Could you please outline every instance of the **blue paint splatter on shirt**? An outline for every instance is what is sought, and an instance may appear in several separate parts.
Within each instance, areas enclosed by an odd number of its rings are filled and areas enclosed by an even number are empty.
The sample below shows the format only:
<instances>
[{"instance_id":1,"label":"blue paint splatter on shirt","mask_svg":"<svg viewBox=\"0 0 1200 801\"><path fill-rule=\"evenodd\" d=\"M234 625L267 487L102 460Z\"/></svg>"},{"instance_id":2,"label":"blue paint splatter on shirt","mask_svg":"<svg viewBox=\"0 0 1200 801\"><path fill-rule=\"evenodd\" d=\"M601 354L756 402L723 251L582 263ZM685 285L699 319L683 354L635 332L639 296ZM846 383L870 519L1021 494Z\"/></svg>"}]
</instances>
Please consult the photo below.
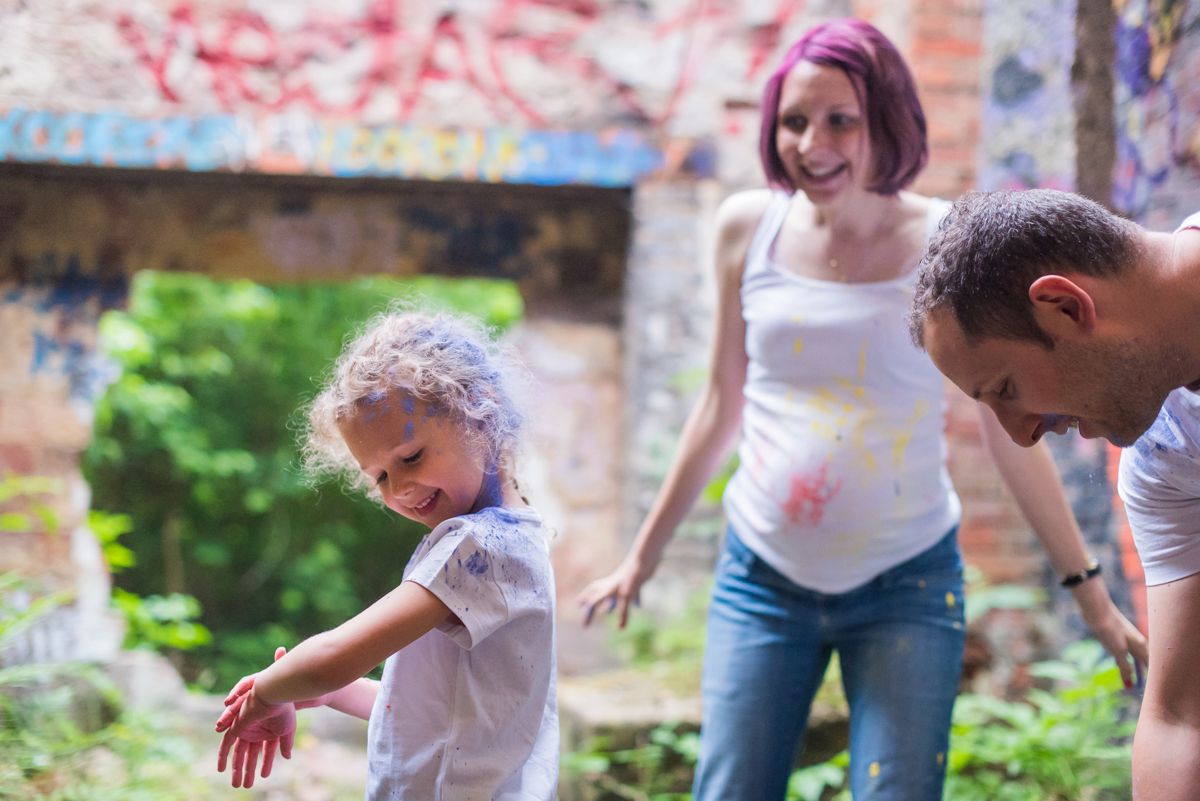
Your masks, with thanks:
<instances>
[{"instance_id":1,"label":"blue paint splatter on shirt","mask_svg":"<svg viewBox=\"0 0 1200 801\"><path fill-rule=\"evenodd\" d=\"M1182 427L1180 422L1172 411L1164 406L1150 428L1135 442L1134 447L1139 457L1139 461L1153 458L1155 452L1164 453L1170 450L1178 449L1182 443L1178 433Z\"/></svg>"},{"instance_id":2,"label":"blue paint splatter on shirt","mask_svg":"<svg viewBox=\"0 0 1200 801\"><path fill-rule=\"evenodd\" d=\"M468 559L465 566L468 572L475 576L480 576L486 572L489 566L485 555L477 549Z\"/></svg>"}]
</instances>

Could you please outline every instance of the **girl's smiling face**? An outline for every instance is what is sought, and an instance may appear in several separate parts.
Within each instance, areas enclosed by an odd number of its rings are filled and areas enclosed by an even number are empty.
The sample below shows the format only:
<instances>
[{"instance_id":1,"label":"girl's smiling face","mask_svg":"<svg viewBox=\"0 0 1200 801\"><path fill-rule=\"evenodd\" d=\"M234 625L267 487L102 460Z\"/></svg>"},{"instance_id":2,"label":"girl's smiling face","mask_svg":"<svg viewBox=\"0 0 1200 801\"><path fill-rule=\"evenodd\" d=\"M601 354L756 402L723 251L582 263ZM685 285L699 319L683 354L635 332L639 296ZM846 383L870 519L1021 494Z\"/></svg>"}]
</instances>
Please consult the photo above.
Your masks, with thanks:
<instances>
[{"instance_id":1,"label":"girl's smiling face","mask_svg":"<svg viewBox=\"0 0 1200 801\"><path fill-rule=\"evenodd\" d=\"M351 453L379 492L386 506L401 515L432 528L446 520L493 504L496 499L482 497L496 484L495 477L485 470L483 448L466 437L462 425L444 410L399 391L360 401L353 412L339 423L339 429Z\"/></svg>"}]
</instances>

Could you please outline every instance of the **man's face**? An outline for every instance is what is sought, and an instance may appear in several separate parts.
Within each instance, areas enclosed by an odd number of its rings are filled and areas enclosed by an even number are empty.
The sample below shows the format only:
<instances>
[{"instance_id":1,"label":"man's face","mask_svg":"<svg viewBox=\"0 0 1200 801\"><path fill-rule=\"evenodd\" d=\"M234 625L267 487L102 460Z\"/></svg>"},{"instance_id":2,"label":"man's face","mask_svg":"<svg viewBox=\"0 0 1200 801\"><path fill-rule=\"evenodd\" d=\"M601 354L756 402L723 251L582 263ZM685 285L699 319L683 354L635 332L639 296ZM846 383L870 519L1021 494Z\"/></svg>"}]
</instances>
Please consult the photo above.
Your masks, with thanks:
<instances>
[{"instance_id":1,"label":"man's face","mask_svg":"<svg viewBox=\"0 0 1200 801\"><path fill-rule=\"evenodd\" d=\"M1135 343L1104 343L1087 339L1059 340L1051 350L1034 341L989 338L971 346L950 311L940 308L929 315L924 325L924 344L937 368L964 392L990 407L1011 438L1019 445L1031 447L1047 432L1062 434L1075 425L1084 438L1102 437L1119 446L1128 447L1153 423L1171 387L1163 387L1161 361L1152 353L1141 352Z\"/></svg>"}]
</instances>

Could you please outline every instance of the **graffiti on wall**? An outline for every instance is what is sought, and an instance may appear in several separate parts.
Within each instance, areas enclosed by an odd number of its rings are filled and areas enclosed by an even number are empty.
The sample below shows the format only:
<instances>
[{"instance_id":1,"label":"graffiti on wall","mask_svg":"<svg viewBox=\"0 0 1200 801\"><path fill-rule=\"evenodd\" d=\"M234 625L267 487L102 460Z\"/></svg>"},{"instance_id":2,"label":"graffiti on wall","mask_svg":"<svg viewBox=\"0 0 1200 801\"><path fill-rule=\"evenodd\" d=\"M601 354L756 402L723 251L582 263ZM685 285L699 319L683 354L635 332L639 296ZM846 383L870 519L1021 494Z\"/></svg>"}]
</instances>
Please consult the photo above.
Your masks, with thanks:
<instances>
[{"instance_id":1,"label":"graffiti on wall","mask_svg":"<svg viewBox=\"0 0 1200 801\"><path fill-rule=\"evenodd\" d=\"M988 91L984 99L981 136L983 153L978 188L986 190L1043 187L1069 189L1074 186L1074 145L1070 71L1074 55L1074 3L1046 3L1039 0L988 0L986 7L985 62L989 71Z\"/></svg>"},{"instance_id":2,"label":"graffiti on wall","mask_svg":"<svg viewBox=\"0 0 1200 801\"><path fill-rule=\"evenodd\" d=\"M121 40L165 102L190 105L206 101L229 113L249 107L274 112L297 108L319 115L409 121L426 105L441 106L441 116L456 104L474 106L493 119L539 127L563 127L565 115L594 101L635 126L663 127L675 118L694 91L711 92L709 81L699 82L706 65L739 64L737 74L727 78L757 84L765 65L780 46L783 33L804 11L804 0L776 0L751 7L700 0L671 3L605 3L598 0L504 0L483 4L370 0L341 13L311 3L284 9L229 7L209 12L198 2L182 1L158 13L122 12L113 20ZM737 60L712 58L737 47Z\"/></svg>"},{"instance_id":3,"label":"graffiti on wall","mask_svg":"<svg viewBox=\"0 0 1200 801\"><path fill-rule=\"evenodd\" d=\"M638 133L625 130L597 133L511 130L463 131L429 129L416 126L366 126L274 115L255 121L222 114L197 118L177 117L144 119L113 113L58 112L12 108L0 112L0 161L115 167L328 175L338 177L384 177L439 180L449 179L546 185L577 184L624 187L663 167L663 153ZM704 149L697 147L683 168L703 173L712 159L696 158Z\"/></svg>"},{"instance_id":4,"label":"graffiti on wall","mask_svg":"<svg viewBox=\"0 0 1200 801\"><path fill-rule=\"evenodd\" d=\"M10 364L11 369L22 370L30 377L47 376L65 380L69 399L90 405L103 392L114 377L113 366L96 348L96 322L103 311L124 306L128 295L128 278L118 266L104 262L86 267L78 256L46 252L38 259L14 265L15 280L0 290L0 314L11 313L26 320L32 339L28 343L23 364Z\"/></svg>"},{"instance_id":5,"label":"graffiti on wall","mask_svg":"<svg viewBox=\"0 0 1200 801\"><path fill-rule=\"evenodd\" d=\"M1114 206L1151 228L1169 230L1200 206L1200 36L1195 35L1200 25L1200 11L1179 0L1152 2L1145 0L1124 0L1118 3L1115 102L1117 122L1117 163L1114 178Z\"/></svg>"}]
</instances>

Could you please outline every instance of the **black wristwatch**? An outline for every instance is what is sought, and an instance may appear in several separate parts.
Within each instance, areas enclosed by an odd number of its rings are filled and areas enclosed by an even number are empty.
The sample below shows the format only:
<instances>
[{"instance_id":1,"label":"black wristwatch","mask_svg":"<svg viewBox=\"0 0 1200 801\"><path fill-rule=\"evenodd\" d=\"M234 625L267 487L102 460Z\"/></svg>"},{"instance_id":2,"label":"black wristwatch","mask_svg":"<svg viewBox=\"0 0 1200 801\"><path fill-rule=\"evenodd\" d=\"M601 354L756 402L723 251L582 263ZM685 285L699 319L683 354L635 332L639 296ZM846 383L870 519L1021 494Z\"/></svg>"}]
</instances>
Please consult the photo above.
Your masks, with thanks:
<instances>
[{"instance_id":1,"label":"black wristwatch","mask_svg":"<svg viewBox=\"0 0 1200 801\"><path fill-rule=\"evenodd\" d=\"M1099 562L1094 561L1085 569L1077 573L1069 575L1063 578L1060 583L1062 587L1068 588L1072 588L1080 584L1101 574L1102 568Z\"/></svg>"}]
</instances>

